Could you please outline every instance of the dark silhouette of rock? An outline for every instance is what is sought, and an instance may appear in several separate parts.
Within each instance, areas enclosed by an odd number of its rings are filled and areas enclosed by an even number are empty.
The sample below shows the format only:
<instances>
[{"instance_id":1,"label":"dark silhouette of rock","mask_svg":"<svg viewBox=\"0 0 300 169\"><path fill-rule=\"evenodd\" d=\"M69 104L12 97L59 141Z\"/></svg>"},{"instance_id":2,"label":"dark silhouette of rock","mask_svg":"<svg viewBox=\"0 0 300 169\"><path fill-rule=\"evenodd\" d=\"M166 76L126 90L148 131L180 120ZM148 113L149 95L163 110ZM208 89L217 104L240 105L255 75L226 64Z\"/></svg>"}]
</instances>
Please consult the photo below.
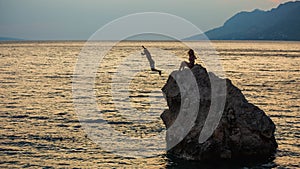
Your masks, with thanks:
<instances>
[{"instance_id":1,"label":"dark silhouette of rock","mask_svg":"<svg viewBox=\"0 0 300 169\"><path fill-rule=\"evenodd\" d=\"M221 79L201 66L196 64L191 70L187 69L180 71L175 71L171 74L162 90L165 96L169 108L162 113L161 117L167 129L166 141L167 140L168 153L178 158L190 160L204 160L229 159L233 160L238 159L267 159L276 153L277 145L274 135L275 126L271 119L260 109L256 106L248 102L240 90L228 79L223 79L225 85L226 91L224 110L217 126L210 137L204 143L199 143L199 136L203 127L211 105L211 93L212 89L210 79L221 80ZM179 114L184 114L180 117L185 117L189 118L189 112L180 113L184 108L181 107L181 103L184 98L183 95L186 95L187 91L180 91L180 89L185 90L194 90L195 87L192 83L189 87L189 80L186 79L188 72L194 76L198 87L198 98L199 106L197 110L195 121L181 121L181 127L184 129L186 125L191 125L187 133L177 145L171 145L176 133L170 133L169 129L171 128ZM179 79L184 87L180 87L175 79ZM194 103L189 106L196 105Z\"/></svg>"},{"instance_id":2,"label":"dark silhouette of rock","mask_svg":"<svg viewBox=\"0 0 300 169\"><path fill-rule=\"evenodd\" d=\"M289 40L300 41L300 1L296 1L294 2L288 2L281 4L276 8L272 9L269 11L264 11L257 9L253 11L249 12L240 12L235 15L226 21L223 26L205 32L205 35L211 40ZM198 40L205 39L203 35L198 35L191 37L187 38L186 40Z\"/></svg>"}]
</instances>

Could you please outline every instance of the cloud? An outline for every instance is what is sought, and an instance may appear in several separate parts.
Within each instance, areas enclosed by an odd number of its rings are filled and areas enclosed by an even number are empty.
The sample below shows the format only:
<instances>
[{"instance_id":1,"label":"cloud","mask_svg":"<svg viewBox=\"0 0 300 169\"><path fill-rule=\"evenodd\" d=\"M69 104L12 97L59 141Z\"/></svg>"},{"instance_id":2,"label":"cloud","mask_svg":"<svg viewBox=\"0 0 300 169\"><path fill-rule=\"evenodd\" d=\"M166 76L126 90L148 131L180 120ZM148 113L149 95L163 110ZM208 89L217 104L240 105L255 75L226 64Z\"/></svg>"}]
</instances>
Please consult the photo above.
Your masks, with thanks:
<instances>
[{"instance_id":1,"label":"cloud","mask_svg":"<svg viewBox=\"0 0 300 169\"><path fill-rule=\"evenodd\" d=\"M278 0L268 0L270 1L277 4L281 2Z\"/></svg>"},{"instance_id":2,"label":"cloud","mask_svg":"<svg viewBox=\"0 0 300 169\"><path fill-rule=\"evenodd\" d=\"M290 1L292 0L267 0L275 4L279 4L285 2Z\"/></svg>"}]
</instances>

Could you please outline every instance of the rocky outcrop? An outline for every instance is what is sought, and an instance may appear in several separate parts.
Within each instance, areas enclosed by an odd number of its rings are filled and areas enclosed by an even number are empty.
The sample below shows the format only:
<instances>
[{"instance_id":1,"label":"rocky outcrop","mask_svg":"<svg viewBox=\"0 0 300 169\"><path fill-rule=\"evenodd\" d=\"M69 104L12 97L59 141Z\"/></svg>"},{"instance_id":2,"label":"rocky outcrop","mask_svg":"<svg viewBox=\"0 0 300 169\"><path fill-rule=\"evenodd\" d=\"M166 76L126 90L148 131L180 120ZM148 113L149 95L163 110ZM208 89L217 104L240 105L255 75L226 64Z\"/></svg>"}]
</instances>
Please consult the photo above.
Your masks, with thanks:
<instances>
[{"instance_id":1,"label":"rocky outcrop","mask_svg":"<svg viewBox=\"0 0 300 169\"><path fill-rule=\"evenodd\" d=\"M182 71L175 71L171 74L162 90L164 94L169 108L162 113L161 117L167 129L166 141L167 140L168 153L176 157L191 160L204 160L227 159L266 159L270 157L276 152L277 144L274 136L275 126L271 119L267 116L263 110L248 102L240 90L228 79L223 79L225 86L225 90L223 111L218 120L216 117L218 123L215 127L211 126L212 132L204 142L199 141L199 137L202 130L205 127L207 118L212 104L212 85L211 80L217 81L222 79L212 73L208 73L207 70L200 65L196 65L191 69L186 69ZM187 79L190 73L195 78L195 84L191 83L191 80ZM188 115L196 109L195 119L192 115ZM186 98L187 94L196 96L193 98ZM177 125L177 129L173 131L172 127ZM196 105L196 108L190 109L188 108ZM178 133L178 131L186 132L186 134ZM177 141L175 145L173 141L177 139Z\"/></svg>"}]
</instances>

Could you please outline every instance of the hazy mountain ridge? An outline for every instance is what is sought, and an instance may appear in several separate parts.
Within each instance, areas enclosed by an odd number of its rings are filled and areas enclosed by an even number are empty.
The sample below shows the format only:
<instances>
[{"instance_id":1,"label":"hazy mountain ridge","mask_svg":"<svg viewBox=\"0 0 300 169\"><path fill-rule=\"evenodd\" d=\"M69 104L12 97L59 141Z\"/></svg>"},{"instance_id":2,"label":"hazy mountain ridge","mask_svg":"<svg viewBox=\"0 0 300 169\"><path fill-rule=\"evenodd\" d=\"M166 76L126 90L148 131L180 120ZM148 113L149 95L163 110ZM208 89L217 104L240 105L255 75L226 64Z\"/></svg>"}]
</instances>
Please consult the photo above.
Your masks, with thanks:
<instances>
[{"instance_id":1,"label":"hazy mountain ridge","mask_svg":"<svg viewBox=\"0 0 300 169\"><path fill-rule=\"evenodd\" d=\"M9 37L0 37L0 41L20 41L20 40L24 41L24 39L15 38Z\"/></svg>"},{"instance_id":2,"label":"hazy mountain ridge","mask_svg":"<svg viewBox=\"0 0 300 169\"><path fill-rule=\"evenodd\" d=\"M212 40L296 40L300 40L300 1L293 2L288 2L280 5L276 8L274 8L268 11L264 11L257 9L251 12L240 12L235 15L226 21L223 26L210 30L205 33L208 38ZM191 37L187 38L186 40L198 40L205 39L203 35L198 35Z\"/></svg>"}]
</instances>

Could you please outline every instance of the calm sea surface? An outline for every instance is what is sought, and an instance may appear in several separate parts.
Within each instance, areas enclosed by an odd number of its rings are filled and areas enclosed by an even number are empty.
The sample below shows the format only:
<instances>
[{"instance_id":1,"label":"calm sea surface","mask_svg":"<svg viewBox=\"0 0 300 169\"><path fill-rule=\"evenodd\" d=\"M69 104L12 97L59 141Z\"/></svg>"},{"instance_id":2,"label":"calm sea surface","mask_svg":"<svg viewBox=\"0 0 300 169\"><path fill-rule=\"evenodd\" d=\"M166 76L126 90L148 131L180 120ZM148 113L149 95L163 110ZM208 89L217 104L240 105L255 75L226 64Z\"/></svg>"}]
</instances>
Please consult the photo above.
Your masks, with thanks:
<instances>
[{"instance_id":1,"label":"calm sea surface","mask_svg":"<svg viewBox=\"0 0 300 169\"><path fill-rule=\"evenodd\" d=\"M165 83L171 71L177 69L181 60L187 60L187 53L188 47L179 42L122 42L113 47L100 62L95 72L96 76L94 84L95 101L99 110L99 114L109 124L110 128L126 137L128 141L115 139L114 134L109 137L110 131L105 129L103 121L92 116L88 118L84 118L75 111L72 90L73 78L78 56L96 56L100 48L94 47L93 49L81 52L85 42L16 42L12 43L4 42L0 43L0 168L22 167L57 168L125 168L229 168L299 168L300 158L300 42L213 42L213 46L218 53L226 77L242 90L248 100L261 108L269 115L276 125L276 136L279 146L276 158L272 161L261 164L205 164L194 162L182 162L166 157L164 136L165 128L159 117L163 110L167 107L160 90ZM146 57L141 56L141 45L147 46L152 53L157 67L163 70L162 76L150 71ZM147 140L153 143L151 147L141 147L140 140ZM198 53L197 63L205 64ZM98 137L92 138L89 133L98 132ZM105 42L100 45L109 47L110 42ZM87 131L86 125L90 126L91 130Z\"/></svg>"}]
</instances>

